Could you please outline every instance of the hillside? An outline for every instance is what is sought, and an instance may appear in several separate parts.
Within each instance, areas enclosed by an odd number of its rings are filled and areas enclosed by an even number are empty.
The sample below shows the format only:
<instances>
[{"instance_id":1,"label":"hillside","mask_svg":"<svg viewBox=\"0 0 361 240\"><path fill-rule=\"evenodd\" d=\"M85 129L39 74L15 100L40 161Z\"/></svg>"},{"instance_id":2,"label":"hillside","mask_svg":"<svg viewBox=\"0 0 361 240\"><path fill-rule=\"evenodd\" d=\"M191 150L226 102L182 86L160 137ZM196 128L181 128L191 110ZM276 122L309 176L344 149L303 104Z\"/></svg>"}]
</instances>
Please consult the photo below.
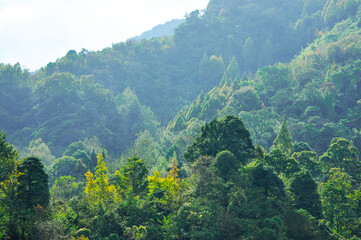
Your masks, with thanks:
<instances>
[{"instance_id":1,"label":"hillside","mask_svg":"<svg viewBox=\"0 0 361 240\"><path fill-rule=\"evenodd\" d=\"M282 61L289 61L298 52L316 37L315 31L334 24L329 18L339 20L348 16L333 16L334 12L327 13L327 1L295 1L291 4L286 1L259 1L244 1L240 3L234 1L221 2L211 1L203 14L196 10L187 16L186 21L177 28L173 36L138 41L130 40L124 43L115 44L110 48L95 52L90 52L85 49L78 53L71 49L64 57L48 64L31 77L24 73L16 73L26 75L22 83L14 81L22 91L26 91L30 96L26 98L27 110L12 115L6 111L11 111L5 106L3 129L17 146L24 147L33 139L42 138L57 155L63 152L68 144L96 135L108 150L116 154L122 153L132 144L138 132L146 130L141 123L136 127L127 126L127 122L114 127L115 123L123 120L106 117L88 119L95 130L85 129L85 125L76 123L80 118L76 115L92 111L94 115L99 115L86 100L75 100L73 107L66 110L71 115L66 115L52 104L59 100L41 101L41 85L59 77L72 86L64 92L58 92L58 97L68 101L66 96L72 91L82 98L82 86L68 81L79 81L86 76L92 79L94 85L104 89L109 100L115 102L122 98L122 93L129 87L139 101L140 105L148 106L154 115L152 122L160 122L163 127L175 116L177 112L192 101L202 91L207 92L218 84L229 62L234 57L238 64L236 72L250 74L255 73L259 67ZM122 132L126 134L124 140L106 139L102 134L117 136ZM64 141L61 133L71 132ZM16 124L11 120L14 116L21 121ZM111 103L112 111L116 111L117 104ZM16 96L16 92L9 91L6 95ZM18 66L14 66L12 71L20 71ZM47 109L44 113L40 113L42 106ZM343 7L338 4L335 8Z\"/></svg>"},{"instance_id":2,"label":"hillside","mask_svg":"<svg viewBox=\"0 0 361 240\"><path fill-rule=\"evenodd\" d=\"M163 24L160 24L154 27L150 30L143 32L141 35L131 38L138 41L144 39L149 40L153 38L162 37L166 36L167 37L173 35L174 31L178 26L184 22L184 20L182 19L174 19L172 20L167 22Z\"/></svg>"},{"instance_id":3,"label":"hillside","mask_svg":"<svg viewBox=\"0 0 361 240\"><path fill-rule=\"evenodd\" d=\"M96 52L70 50L65 56L31 74L17 65L0 64L0 215L0 239L73 239L77 240L102 239L114 240L127 239L220 239L335 240L361 239L361 1L357 0L211 0L204 11L193 11L175 30L173 35L123 42Z\"/></svg>"}]
</instances>

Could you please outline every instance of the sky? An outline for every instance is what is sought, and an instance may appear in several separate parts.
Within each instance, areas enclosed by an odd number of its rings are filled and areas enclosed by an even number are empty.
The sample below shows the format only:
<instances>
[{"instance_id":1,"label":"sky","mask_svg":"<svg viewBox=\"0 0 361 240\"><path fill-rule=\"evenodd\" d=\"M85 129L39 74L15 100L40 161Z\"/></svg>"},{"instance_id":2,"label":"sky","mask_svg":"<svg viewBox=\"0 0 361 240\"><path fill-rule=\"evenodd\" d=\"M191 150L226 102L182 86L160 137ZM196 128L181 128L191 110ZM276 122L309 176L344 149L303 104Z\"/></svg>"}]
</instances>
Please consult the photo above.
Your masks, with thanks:
<instances>
[{"instance_id":1,"label":"sky","mask_svg":"<svg viewBox=\"0 0 361 240\"><path fill-rule=\"evenodd\" d=\"M155 26L174 19L183 18L185 14L197 9L205 9L210 0L91 0L0 0L0 63L7 63L14 64L18 62L25 68L34 71L63 56L70 50L74 49L79 52L83 48L93 51L109 47L114 43L125 41L129 38L139 35L143 32L151 29Z\"/></svg>"}]
</instances>

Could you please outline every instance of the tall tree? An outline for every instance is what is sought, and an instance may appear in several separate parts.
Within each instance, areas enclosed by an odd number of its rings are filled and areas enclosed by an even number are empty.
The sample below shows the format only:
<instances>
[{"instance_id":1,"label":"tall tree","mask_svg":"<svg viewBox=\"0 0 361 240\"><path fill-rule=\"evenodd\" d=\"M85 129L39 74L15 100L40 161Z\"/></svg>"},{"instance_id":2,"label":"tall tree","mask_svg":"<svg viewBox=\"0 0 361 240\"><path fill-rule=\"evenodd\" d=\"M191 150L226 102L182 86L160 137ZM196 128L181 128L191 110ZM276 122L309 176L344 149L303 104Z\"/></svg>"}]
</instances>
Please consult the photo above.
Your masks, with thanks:
<instances>
[{"instance_id":1,"label":"tall tree","mask_svg":"<svg viewBox=\"0 0 361 240\"><path fill-rule=\"evenodd\" d=\"M274 148L278 148L283 152L289 156L292 153L293 149L293 145L292 141L291 136L288 130L287 123L285 116L284 115L281 127L276 139L274 140L273 145Z\"/></svg>"},{"instance_id":2,"label":"tall tree","mask_svg":"<svg viewBox=\"0 0 361 240\"><path fill-rule=\"evenodd\" d=\"M19 205L27 209L31 209L39 205L43 207L48 207L50 197L48 183L48 175L45 173L43 164L42 164L41 160L35 157L28 157L19 165L18 170L21 174L18 178L19 185L18 188L18 197Z\"/></svg>"},{"instance_id":3,"label":"tall tree","mask_svg":"<svg viewBox=\"0 0 361 240\"><path fill-rule=\"evenodd\" d=\"M322 168L326 174L331 168L339 168L350 175L356 180L361 180L361 163L358 158L359 153L356 147L353 146L352 142L346 139L337 137L332 140L329 147L325 153L321 156L319 160Z\"/></svg>"},{"instance_id":4,"label":"tall tree","mask_svg":"<svg viewBox=\"0 0 361 240\"><path fill-rule=\"evenodd\" d=\"M6 134L0 131L0 182L1 182L7 179L12 171L14 170L15 166L15 162L18 157L18 153L11 143L6 141Z\"/></svg>"},{"instance_id":5,"label":"tall tree","mask_svg":"<svg viewBox=\"0 0 361 240\"><path fill-rule=\"evenodd\" d=\"M243 121L239 117L228 115L220 120L215 119L201 127L201 133L196 138L193 144L189 146L184 155L185 159L190 162L194 162L199 156L211 156L215 157L221 151L227 150L234 154L238 161L244 164L251 158L254 156L254 148L248 131L245 127Z\"/></svg>"},{"instance_id":6,"label":"tall tree","mask_svg":"<svg viewBox=\"0 0 361 240\"><path fill-rule=\"evenodd\" d=\"M20 213L19 217L21 222L21 235L20 239L32 239L33 232L31 231L33 227L34 223L33 217L38 213L42 212L43 209L48 207L50 198L48 183L48 175L45 173L43 164L42 164L41 160L35 157L28 157L19 165L18 170L20 173L18 179L17 198L18 210Z\"/></svg>"},{"instance_id":7,"label":"tall tree","mask_svg":"<svg viewBox=\"0 0 361 240\"><path fill-rule=\"evenodd\" d=\"M317 184L312 178L308 171L301 171L296 173L293 178L291 182L290 189L294 196L294 200L296 208L303 209L307 210L311 215L320 219L322 218L322 209L320 197L317 191Z\"/></svg>"},{"instance_id":8,"label":"tall tree","mask_svg":"<svg viewBox=\"0 0 361 240\"><path fill-rule=\"evenodd\" d=\"M253 41L251 37L249 36L246 40L242 48L242 53L245 64L245 72L246 72L250 73L255 64L257 58L256 57L256 49Z\"/></svg>"}]
</instances>

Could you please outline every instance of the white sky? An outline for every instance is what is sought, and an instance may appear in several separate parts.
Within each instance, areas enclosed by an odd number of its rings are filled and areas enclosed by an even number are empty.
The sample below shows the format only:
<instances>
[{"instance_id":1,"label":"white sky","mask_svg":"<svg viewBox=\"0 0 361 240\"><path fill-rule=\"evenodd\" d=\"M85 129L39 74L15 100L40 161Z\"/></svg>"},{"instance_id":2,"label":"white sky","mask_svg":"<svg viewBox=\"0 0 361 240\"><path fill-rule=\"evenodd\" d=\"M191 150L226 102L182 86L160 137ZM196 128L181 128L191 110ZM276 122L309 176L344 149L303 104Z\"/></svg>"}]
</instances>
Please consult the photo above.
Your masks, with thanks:
<instances>
[{"instance_id":1,"label":"white sky","mask_svg":"<svg viewBox=\"0 0 361 240\"><path fill-rule=\"evenodd\" d=\"M79 52L83 48L90 50L99 50L137 35L169 20L182 18L185 14L197 9L205 9L209 0L0 0L0 63L19 63L30 70L35 70L65 55L69 50L73 49Z\"/></svg>"}]
</instances>

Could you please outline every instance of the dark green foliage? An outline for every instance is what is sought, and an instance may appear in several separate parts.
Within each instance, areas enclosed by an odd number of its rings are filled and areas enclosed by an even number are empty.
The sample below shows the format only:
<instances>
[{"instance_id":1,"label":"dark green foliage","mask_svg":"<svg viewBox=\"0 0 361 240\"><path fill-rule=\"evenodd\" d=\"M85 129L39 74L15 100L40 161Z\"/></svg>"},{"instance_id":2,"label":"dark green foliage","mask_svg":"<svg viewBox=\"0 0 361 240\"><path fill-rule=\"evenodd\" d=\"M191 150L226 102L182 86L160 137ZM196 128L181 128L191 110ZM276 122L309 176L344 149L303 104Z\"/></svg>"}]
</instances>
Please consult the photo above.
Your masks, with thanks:
<instances>
[{"instance_id":1,"label":"dark green foliage","mask_svg":"<svg viewBox=\"0 0 361 240\"><path fill-rule=\"evenodd\" d=\"M128 159L126 165L122 167L116 179L116 185L120 188L124 190L126 195L135 196L144 194L148 184L146 180L148 174L148 170L143 161L137 157L133 157Z\"/></svg>"},{"instance_id":2,"label":"dark green foliage","mask_svg":"<svg viewBox=\"0 0 361 240\"><path fill-rule=\"evenodd\" d=\"M81 181L85 180L85 178L84 174L86 173L87 169L87 168L79 158L78 161L75 157L64 156L55 160L50 172L51 180L52 182L59 177L64 176L71 176Z\"/></svg>"},{"instance_id":3,"label":"dark green foliage","mask_svg":"<svg viewBox=\"0 0 361 240\"><path fill-rule=\"evenodd\" d=\"M307 144L309 143L303 142L296 142L294 143L294 147L293 151L296 152L308 151L312 151L311 147Z\"/></svg>"},{"instance_id":4,"label":"dark green foliage","mask_svg":"<svg viewBox=\"0 0 361 240\"><path fill-rule=\"evenodd\" d=\"M308 171L299 171L301 172L295 173L291 181L290 187L290 191L293 193L295 206L298 209L303 209L309 212L310 214L318 219L322 219L322 210L320 197L317 191L317 184L312 178Z\"/></svg>"},{"instance_id":5,"label":"dark green foliage","mask_svg":"<svg viewBox=\"0 0 361 240\"><path fill-rule=\"evenodd\" d=\"M27 146L30 140L41 138L44 145L48 145L56 156L67 155L55 160L47 160L50 169L52 188L52 201L48 206L47 181L42 165L37 158L28 158L17 168L26 174L16 173L17 152L5 139L5 134L0 133L0 239L69 239L83 235L92 239L334 239L361 237L361 205L359 153L355 147L360 147L361 105L361 61L360 0L313 0L307 1L259 0L211 0L205 12L195 11L188 14L173 36L121 43L97 52L82 50L79 54L72 49L62 58L31 75L19 65L0 65L0 121L12 142L21 147ZM106 152L101 146L107 148L110 154L103 154L110 166L109 176L100 179L99 170L94 184L103 183L109 193L100 206L91 204L91 194L84 193L84 172L97 166L97 152ZM159 169L158 184L166 185L174 195L167 206L164 187L149 184L148 173ZM182 180L172 175L166 175L171 158L177 159L179 171L174 170ZM94 196L105 190L91 186L92 174L88 173L88 182ZM288 122L284 121L277 137L281 116L288 116ZM254 150L251 140L260 146ZM124 152L119 164L114 162ZM88 140L97 137L96 145ZM143 161L135 157L127 159L134 155L142 156ZM296 143L292 148L291 134ZM169 122L166 132L162 127ZM163 124L159 129L157 119Z\"/></svg>"},{"instance_id":6,"label":"dark green foliage","mask_svg":"<svg viewBox=\"0 0 361 240\"><path fill-rule=\"evenodd\" d=\"M265 161L276 170L278 174L282 174L289 178L295 173L300 170L300 167L297 161L283 153L280 149L277 148L273 150L270 153L265 156Z\"/></svg>"},{"instance_id":7,"label":"dark green foliage","mask_svg":"<svg viewBox=\"0 0 361 240\"><path fill-rule=\"evenodd\" d=\"M262 189L264 196L281 200L285 198L285 196L284 185L282 181L277 175L272 168L256 162L252 167L251 165L249 169L250 175L250 180L252 184L256 187L260 189Z\"/></svg>"},{"instance_id":8,"label":"dark green foliage","mask_svg":"<svg viewBox=\"0 0 361 240\"><path fill-rule=\"evenodd\" d=\"M190 162L194 162L199 156L211 156L215 157L218 153L222 151L227 150L234 154L236 158L244 164L248 162L248 160L254 156L253 152L254 148L251 141L249 132L245 127L242 120L239 118L231 115L219 120L215 119L208 123L207 123L202 127L200 135L197 136L194 143L190 146L188 148L184 155L186 159Z\"/></svg>"},{"instance_id":9,"label":"dark green foliage","mask_svg":"<svg viewBox=\"0 0 361 240\"><path fill-rule=\"evenodd\" d=\"M234 154L227 150L220 152L216 155L215 160L215 166L216 170L221 178L225 180L231 178L234 173L237 172L241 162L236 158Z\"/></svg>"},{"instance_id":10,"label":"dark green foliage","mask_svg":"<svg viewBox=\"0 0 361 240\"><path fill-rule=\"evenodd\" d=\"M18 188L18 203L20 208L27 209L31 209L39 205L43 207L48 207L50 197L48 183L48 175L45 173L43 164L41 163L40 159L33 157L28 158L24 159L22 163L18 166L18 170L21 174L18 178L19 185Z\"/></svg>"}]
</instances>

